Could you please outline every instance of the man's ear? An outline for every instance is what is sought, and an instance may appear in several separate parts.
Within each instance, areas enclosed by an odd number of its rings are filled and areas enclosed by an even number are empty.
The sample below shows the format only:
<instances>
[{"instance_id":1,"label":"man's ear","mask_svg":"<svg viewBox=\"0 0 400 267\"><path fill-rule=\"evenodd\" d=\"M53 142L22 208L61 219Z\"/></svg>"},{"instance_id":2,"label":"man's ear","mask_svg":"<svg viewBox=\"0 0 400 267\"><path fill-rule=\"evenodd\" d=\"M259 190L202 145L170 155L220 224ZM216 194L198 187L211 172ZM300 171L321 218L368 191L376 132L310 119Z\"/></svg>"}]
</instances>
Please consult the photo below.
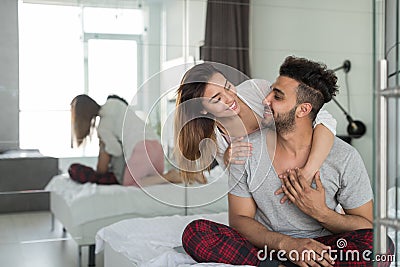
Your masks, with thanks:
<instances>
[{"instance_id":1,"label":"man's ear","mask_svg":"<svg viewBox=\"0 0 400 267\"><path fill-rule=\"evenodd\" d=\"M201 110L200 112L202 115L206 115L208 112L204 110Z\"/></svg>"},{"instance_id":2,"label":"man's ear","mask_svg":"<svg viewBox=\"0 0 400 267\"><path fill-rule=\"evenodd\" d=\"M309 115L309 114L312 110L312 105L309 103L303 103L299 105L298 108L297 116L300 117L304 117Z\"/></svg>"}]
</instances>

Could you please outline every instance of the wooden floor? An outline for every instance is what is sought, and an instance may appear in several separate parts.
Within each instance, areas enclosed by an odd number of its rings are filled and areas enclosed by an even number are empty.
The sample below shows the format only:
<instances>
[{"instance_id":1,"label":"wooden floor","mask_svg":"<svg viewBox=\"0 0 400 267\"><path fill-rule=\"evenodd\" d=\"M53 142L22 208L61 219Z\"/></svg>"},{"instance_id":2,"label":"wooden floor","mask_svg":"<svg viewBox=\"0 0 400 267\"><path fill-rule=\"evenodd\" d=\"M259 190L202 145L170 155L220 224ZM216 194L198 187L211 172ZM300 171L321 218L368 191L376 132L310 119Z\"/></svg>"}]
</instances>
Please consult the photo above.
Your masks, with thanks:
<instances>
[{"instance_id":1,"label":"wooden floor","mask_svg":"<svg viewBox=\"0 0 400 267\"><path fill-rule=\"evenodd\" d=\"M78 246L68 233L63 233L62 226L56 219L54 231L51 230L51 216L50 212L29 212L25 213L20 213L0 214L0 266L5 267L73 267L78 266ZM82 247L82 266L88 266L88 247ZM103 267L103 254L96 254L96 267Z\"/></svg>"}]
</instances>

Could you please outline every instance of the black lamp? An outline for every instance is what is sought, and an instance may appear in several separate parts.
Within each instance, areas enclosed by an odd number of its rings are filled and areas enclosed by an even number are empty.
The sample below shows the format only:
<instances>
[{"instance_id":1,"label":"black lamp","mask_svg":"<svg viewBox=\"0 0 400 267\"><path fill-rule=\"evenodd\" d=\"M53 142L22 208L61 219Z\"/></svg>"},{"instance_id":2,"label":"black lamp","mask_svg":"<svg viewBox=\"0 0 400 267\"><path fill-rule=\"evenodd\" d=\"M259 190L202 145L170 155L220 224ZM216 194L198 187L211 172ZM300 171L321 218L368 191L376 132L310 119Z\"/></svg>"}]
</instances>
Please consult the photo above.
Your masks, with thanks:
<instances>
[{"instance_id":1,"label":"black lamp","mask_svg":"<svg viewBox=\"0 0 400 267\"><path fill-rule=\"evenodd\" d=\"M354 138L358 138L362 137L365 133L366 131L366 127L364 123L360 121L356 120L353 120L353 119L345 110L334 97L332 99L336 104L343 112L345 115L348 122L347 131L350 137ZM341 69L343 69L346 74L350 71L351 65L350 61L349 60L345 60L342 66L333 69L335 72Z\"/></svg>"}]
</instances>

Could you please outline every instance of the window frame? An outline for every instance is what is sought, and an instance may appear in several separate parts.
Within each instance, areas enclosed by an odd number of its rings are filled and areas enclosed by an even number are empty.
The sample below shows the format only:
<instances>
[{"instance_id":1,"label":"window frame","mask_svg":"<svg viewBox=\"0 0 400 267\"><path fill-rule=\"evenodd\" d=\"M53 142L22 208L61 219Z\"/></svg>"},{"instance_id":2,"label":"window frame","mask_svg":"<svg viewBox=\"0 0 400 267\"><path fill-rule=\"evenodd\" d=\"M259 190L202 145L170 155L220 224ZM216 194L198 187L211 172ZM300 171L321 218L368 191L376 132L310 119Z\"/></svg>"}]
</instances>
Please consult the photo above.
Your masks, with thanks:
<instances>
[{"instance_id":1,"label":"window frame","mask_svg":"<svg viewBox=\"0 0 400 267\"><path fill-rule=\"evenodd\" d=\"M89 33L83 33L83 38L84 60L84 93L89 95L89 81L88 46L88 41L92 39L103 40L125 40L127 41L132 40L136 42L137 46L137 85L138 89L142 82L143 68L143 46L142 35L130 34L111 34Z\"/></svg>"},{"instance_id":2,"label":"window frame","mask_svg":"<svg viewBox=\"0 0 400 267\"><path fill-rule=\"evenodd\" d=\"M83 66L83 82L82 86L83 92L81 90L81 93L89 94L89 82L88 45L88 41L92 39L117 40L124 40L128 41L132 40L136 42L137 52L136 50L137 56L137 70L137 90L142 83L143 79L144 68L143 55L143 44L144 32L141 34L124 34L102 33L94 33L84 32L83 27L83 18L82 20L84 6L80 6L79 8L81 16L81 35L83 54ZM73 156L94 156L89 151L89 155L85 147L81 149L67 149L69 145L55 154L59 157L71 156L71 152ZM50 107L46 108L40 111L55 113L60 112L65 112L65 109L56 109ZM19 108L18 117L20 118L22 113L30 113L36 111L32 111L24 109ZM40 145L30 144L25 144L28 146L33 146L39 150L44 149ZM19 132L19 140L21 135L28 134ZM66 140L65 143L69 144L71 140ZM47 3L42 4L46 6L52 5ZM24 4L23 2L18 4ZM70 5L64 5L67 7ZM20 99L20 93L19 96Z\"/></svg>"}]
</instances>

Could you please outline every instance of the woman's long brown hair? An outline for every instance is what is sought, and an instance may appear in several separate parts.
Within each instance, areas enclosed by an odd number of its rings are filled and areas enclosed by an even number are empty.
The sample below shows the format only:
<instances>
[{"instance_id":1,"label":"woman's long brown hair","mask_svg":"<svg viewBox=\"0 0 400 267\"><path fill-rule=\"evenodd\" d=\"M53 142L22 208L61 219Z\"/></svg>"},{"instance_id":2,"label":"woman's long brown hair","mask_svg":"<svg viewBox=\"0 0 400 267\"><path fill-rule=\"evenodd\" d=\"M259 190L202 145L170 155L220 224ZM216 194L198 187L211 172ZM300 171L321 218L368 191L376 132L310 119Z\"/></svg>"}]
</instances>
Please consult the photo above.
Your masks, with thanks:
<instances>
[{"instance_id":1,"label":"woman's long brown hair","mask_svg":"<svg viewBox=\"0 0 400 267\"><path fill-rule=\"evenodd\" d=\"M94 100L87 95L83 94L75 97L71 102L71 125L73 145L75 142L79 147L87 137L92 133L95 126L95 121L99 111L100 107L95 100Z\"/></svg>"},{"instance_id":2,"label":"woman's long brown hair","mask_svg":"<svg viewBox=\"0 0 400 267\"><path fill-rule=\"evenodd\" d=\"M177 91L176 108L175 114L174 133L176 143L174 155L178 165L181 176L186 183L192 183L196 181L200 183L207 183L207 180L203 173L205 170L210 171L211 163L215 156L215 147L205 140L210 139L216 144L216 136L214 131L216 124L215 119L209 116L205 116L201 114L203 107L201 102L207 83L214 74L221 72L207 62L193 67L185 74Z\"/></svg>"}]
</instances>

